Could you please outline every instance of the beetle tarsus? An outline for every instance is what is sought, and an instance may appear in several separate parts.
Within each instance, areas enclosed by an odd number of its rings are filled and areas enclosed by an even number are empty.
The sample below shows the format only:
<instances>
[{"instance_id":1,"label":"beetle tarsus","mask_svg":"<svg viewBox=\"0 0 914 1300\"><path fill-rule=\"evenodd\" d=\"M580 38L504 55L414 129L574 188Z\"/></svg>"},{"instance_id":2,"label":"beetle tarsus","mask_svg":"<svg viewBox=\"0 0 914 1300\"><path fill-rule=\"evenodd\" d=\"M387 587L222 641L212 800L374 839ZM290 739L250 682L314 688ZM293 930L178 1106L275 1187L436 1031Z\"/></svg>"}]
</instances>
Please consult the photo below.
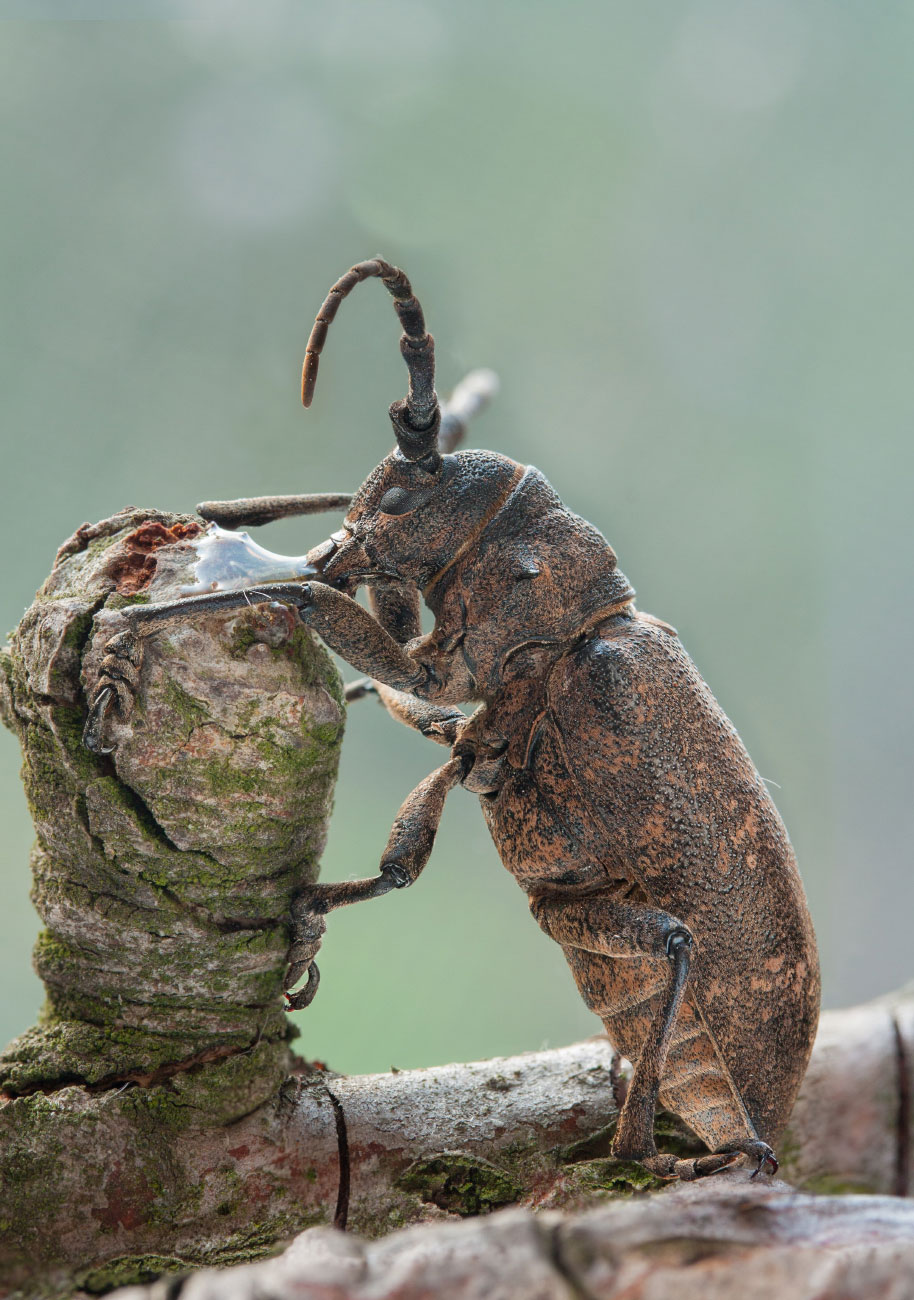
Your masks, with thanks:
<instances>
[{"instance_id":1,"label":"beetle tarsus","mask_svg":"<svg viewBox=\"0 0 914 1300\"><path fill-rule=\"evenodd\" d=\"M116 746L105 744L103 739L105 724L112 704L116 695L113 685L106 683L98 688L93 698L82 734L82 740L85 747L98 756L111 754Z\"/></svg>"},{"instance_id":2,"label":"beetle tarsus","mask_svg":"<svg viewBox=\"0 0 914 1300\"><path fill-rule=\"evenodd\" d=\"M739 1158L739 1152L727 1152L710 1154L691 1158L680 1158L672 1154L661 1154L645 1158L640 1163L651 1173L666 1180L692 1181L717 1174L732 1166Z\"/></svg>"},{"instance_id":3,"label":"beetle tarsus","mask_svg":"<svg viewBox=\"0 0 914 1300\"><path fill-rule=\"evenodd\" d=\"M302 1010L307 1008L313 1000L318 990L320 979L320 973L316 962L312 961L308 967L308 977L307 984L295 994L285 989L286 1010Z\"/></svg>"},{"instance_id":4,"label":"beetle tarsus","mask_svg":"<svg viewBox=\"0 0 914 1300\"><path fill-rule=\"evenodd\" d=\"M89 711L82 735L83 743L90 751L100 756L112 753L117 745L106 743L105 730L113 710L122 721L130 716L138 687L143 654L141 639L129 627L116 634L107 641L99 670L98 682L90 703Z\"/></svg>"},{"instance_id":5,"label":"beetle tarsus","mask_svg":"<svg viewBox=\"0 0 914 1300\"><path fill-rule=\"evenodd\" d=\"M751 1176L753 1180L761 1174L766 1172L772 1176L776 1175L779 1169L779 1162L770 1146L760 1140L752 1143L747 1143L743 1148L744 1153L757 1161L756 1167Z\"/></svg>"},{"instance_id":6,"label":"beetle tarsus","mask_svg":"<svg viewBox=\"0 0 914 1300\"><path fill-rule=\"evenodd\" d=\"M292 935L287 958L288 965L283 984L284 995L287 1000L287 1009L301 1010L308 1006L316 994L320 976L315 960L326 925L319 907L315 906L312 889L294 899L290 910ZM289 992L308 972L308 984L296 993Z\"/></svg>"},{"instance_id":7,"label":"beetle tarsus","mask_svg":"<svg viewBox=\"0 0 914 1300\"><path fill-rule=\"evenodd\" d=\"M731 1167L739 1158L739 1153L727 1152L725 1153L717 1153L700 1156L690 1161L681 1161L680 1164L689 1164L693 1167L690 1175L680 1174L679 1176L685 1180L715 1175Z\"/></svg>"}]
</instances>

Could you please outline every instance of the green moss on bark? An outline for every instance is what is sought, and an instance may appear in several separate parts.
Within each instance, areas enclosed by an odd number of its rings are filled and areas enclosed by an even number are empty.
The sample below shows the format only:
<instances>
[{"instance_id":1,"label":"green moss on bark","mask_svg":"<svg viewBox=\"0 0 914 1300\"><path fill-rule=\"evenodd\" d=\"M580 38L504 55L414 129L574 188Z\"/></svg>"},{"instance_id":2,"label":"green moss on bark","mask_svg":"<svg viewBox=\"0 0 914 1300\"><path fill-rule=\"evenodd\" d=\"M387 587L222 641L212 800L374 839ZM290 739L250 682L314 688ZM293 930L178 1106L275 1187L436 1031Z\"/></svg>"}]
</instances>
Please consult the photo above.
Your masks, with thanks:
<instances>
[{"instance_id":1,"label":"green moss on bark","mask_svg":"<svg viewBox=\"0 0 914 1300\"><path fill-rule=\"evenodd\" d=\"M396 1180L396 1186L441 1209L464 1216L475 1216L518 1201L523 1194L523 1188L513 1181L505 1171L479 1156L463 1152L445 1152L413 1162Z\"/></svg>"}]
</instances>

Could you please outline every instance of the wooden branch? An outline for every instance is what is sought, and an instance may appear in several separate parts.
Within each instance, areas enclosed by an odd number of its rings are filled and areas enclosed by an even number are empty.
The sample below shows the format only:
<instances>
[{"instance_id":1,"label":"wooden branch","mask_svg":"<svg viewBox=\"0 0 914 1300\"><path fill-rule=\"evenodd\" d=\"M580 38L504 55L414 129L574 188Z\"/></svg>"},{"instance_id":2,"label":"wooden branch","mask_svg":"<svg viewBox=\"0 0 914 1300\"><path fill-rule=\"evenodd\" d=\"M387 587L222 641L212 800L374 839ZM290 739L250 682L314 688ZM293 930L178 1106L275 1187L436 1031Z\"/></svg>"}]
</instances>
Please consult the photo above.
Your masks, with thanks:
<instances>
[{"instance_id":1,"label":"wooden branch","mask_svg":"<svg viewBox=\"0 0 914 1300\"><path fill-rule=\"evenodd\" d=\"M576 1213L605 1200L663 1188L639 1168L609 1160L607 1126L615 1115L612 1084L613 1052L599 1037L570 1047L477 1063L348 1079L308 1068L282 1081L264 1070L269 1057L256 1051L175 1075L165 1084L94 1091L78 1086L9 1101L0 1111L0 1175L18 1180L16 1204L2 1211L16 1225L0 1249L0 1276L22 1286L37 1277L63 1291L75 1281L88 1289L255 1255L308 1226L332 1223L344 1197L352 1230L375 1239L405 1225L469 1218L506 1205ZM905 1114L892 1021L903 1026L905 1052L913 1048L914 1000L910 996L826 1016L783 1152L786 1175L810 1187L891 1193L901 1158L909 1159L911 1134L897 1125ZM872 1200L851 1196L818 1200L810 1224L834 1223L839 1239ZM768 1205L766 1183L733 1171L717 1176L712 1185ZM668 1149L689 1141L670 1116L660 1116L657 1140ZM903 1202L890 1201L878 1211L897 1225ZM489 1228L466 1237L475 1252ZM259 1102L266 1084L275 1090L269 1101ZM360 1254L359 1245L332 1250Z\"/></svg>"},{"instance_id":2,"label":"wooden branch","mask_svg":"<svg viewBox=\"0 0 914 1300\"><path fill-rule=\"evenodd\" d=\"M553 1052L362 1078L343 1078L293 1059L281 1003L291 897L316 872L340 738L343 696L327 657L282 611L236 611L161 631L143 648L134 712L112 717L114 753L96 758L83 748L79 736L109 637L125 623L117 607L132 599L167 598L188 581L196 520L133 510L76 532L2 658L0 713L22 738L26 784L38 833L34 897L47 928L35 956L49 995L43 1019L0 1056L0 1295L62 1295L263 1256L304 1230L346 1220L360 1238L310 1231L264 1272L186 1283L212 1294L359 1296L413 1295L575 1295L651 1294L675 1274L677 1298L737 1275L755 1280L753 1252L765 1250L765 1290L788 1287L821 1265L826 1282L839 1255L853 1272L870 1241L877 1277L886 1259L906 1260L910 1205L870 1198L810 1199L729 1171L705 1185L671 1191L640 1169L608 1159L620 1063L602 1037ZM824 1017L808 1075L780 1153L787 1178L809 1190L910 1194L914 993ZM670 1116L657 1118L660 1149L697 1150L694 1139Z\"/></svg>"},{"instance_id":3,"label":"wooden branch","mask_svg":"<svg viewBox=\"0 0 914 1300\"><path fill-rule=\"evenodd\" d=\"M748 1174L729 1173L699 1182L675 1186L659 1194L606 1205L575 1216L514 1210L462 1222L412 1228L374 1243L320 1227L304 1232L280 1258L222 1272L205 1271L168 1285L167 1300L335 1300L480 1300L717 1300L772 1300L862 1300L869 1297L904 1300L914 1291L914 1204L886 1197L829 1197L798 1194L783 1184L767 1186L751 1182ZM116 1300L166 1300L165 1286L118 1291Z\"/></svg>"}]
</instances>

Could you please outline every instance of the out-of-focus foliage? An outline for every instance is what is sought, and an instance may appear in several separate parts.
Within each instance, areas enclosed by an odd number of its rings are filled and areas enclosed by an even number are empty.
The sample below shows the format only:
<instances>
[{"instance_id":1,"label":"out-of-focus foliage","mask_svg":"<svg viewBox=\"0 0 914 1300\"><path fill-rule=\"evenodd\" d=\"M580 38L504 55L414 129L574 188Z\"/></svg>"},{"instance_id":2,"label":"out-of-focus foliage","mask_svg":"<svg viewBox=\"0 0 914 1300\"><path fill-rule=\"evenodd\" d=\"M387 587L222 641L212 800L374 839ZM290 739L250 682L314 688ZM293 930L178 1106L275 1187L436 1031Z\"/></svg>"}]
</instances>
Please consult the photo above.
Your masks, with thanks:
<instances>
[{"instance_id":1,"label":"out-of-focus foliage","mask_svg":"<svg viewBox=\"0 0 914 1300\"><path fill-rule=\"evenodd\" d=\"M611 538L645 608L674 622L774 790L795 841L821 940L827 1002L857 1000L910 977L912 791L912 306L914 11L903 5L692 2L543 4L387 0L232 4L38 2L30 8L52 20L0 23L0 173L2 180L3 619L13 625L71 529L130 502L184 510L203 497L354 487L391 443L385 408L404 389L393 312L377 285L359 289L331 332L311 413L297 406L298 368L312 317L331 281L356 260L380 252L409 270L437 338L441 389L478 363L500 371L503 394L473 439L542 467L565 499ZM300 1019L304 1051L350 1071L437 1062L566 1041L598 1027L579 1002L558 949L539 933L489 842L474 797L454 793L431 865L417 889L331 918L318 1000ZM366 701L352 708L325 875L373 873L399 801L441 756ZM30 823L19 786L14 740L1 746L3 849L2 1039L32 1021L41 991L27 964L37 922L28 902ZM336 525L323 519L264 530L263 544L298 554ZM145 21L52 21L63 11L86 19L128 15Z\"/></svg>"}]
</instances>

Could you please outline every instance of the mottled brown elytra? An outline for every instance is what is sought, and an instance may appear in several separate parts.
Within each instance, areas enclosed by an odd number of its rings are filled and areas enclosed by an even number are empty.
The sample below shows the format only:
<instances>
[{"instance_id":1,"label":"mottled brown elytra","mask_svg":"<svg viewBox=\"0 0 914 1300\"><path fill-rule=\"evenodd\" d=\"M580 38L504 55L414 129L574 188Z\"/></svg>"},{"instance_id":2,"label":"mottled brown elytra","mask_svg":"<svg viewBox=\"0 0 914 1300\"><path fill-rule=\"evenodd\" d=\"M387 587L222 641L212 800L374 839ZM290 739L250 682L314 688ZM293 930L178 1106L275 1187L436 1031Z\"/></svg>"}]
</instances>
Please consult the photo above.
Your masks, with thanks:
<instances>
[{"instance_id":1,"label":"mottled brown elytra","mask_svg":"<svg viewBox=\"0 0 914 1300\"><path fill-rule=\"evenodd\" d=\"M377 878L310 887L294 906L287 989L308 974L304 989L287 995L291 1007L307 1007L317 989L317 953L327 911L414 883L430 856L445 797L457 783L476 793L503 863L526 892L539 926L561 945L580 991L615 1046L635 1063L612 1147L617 1158L640 1161L658 1175L688 1177L715 1172L744 1152L759 1170L778 1168L772 1149L789 1116L812 1046L820 1000L815 939L793 853L778 813L743 744L668 624L635 609L633 590L601 532L566 508L540 472L488 451L454 451L469 418L485 400L494 379L485 372L469 377L442 414L434 386L434 345L406 275L379 258L352 267L330 290L310 336L303 373L303 401L310 404L325 335L342 299L364 278L379 277L394 298L409 377L408 396L389 408L397 444L354 494L262 498L200 506L217 529L349 505L341 530L308 554L295 578L126 610L125 629L110 641L86 725L86 744L103 751L108 721L129 715L142 661L142 638L161 620L267 600L284 602L345 661L371 679L350 689L350 699L374 690L394 717L451 749L451 757L408 796L397 815ZM691 1127L713 1153L690 1161L656 1152L652 1121L658 1099ZM420 599L436 616L432 633L420 634ZM362 584L369 586L371 614L352 598ZM455 706L479 703L470 718Z\"/></svg>"}]
</instances>

